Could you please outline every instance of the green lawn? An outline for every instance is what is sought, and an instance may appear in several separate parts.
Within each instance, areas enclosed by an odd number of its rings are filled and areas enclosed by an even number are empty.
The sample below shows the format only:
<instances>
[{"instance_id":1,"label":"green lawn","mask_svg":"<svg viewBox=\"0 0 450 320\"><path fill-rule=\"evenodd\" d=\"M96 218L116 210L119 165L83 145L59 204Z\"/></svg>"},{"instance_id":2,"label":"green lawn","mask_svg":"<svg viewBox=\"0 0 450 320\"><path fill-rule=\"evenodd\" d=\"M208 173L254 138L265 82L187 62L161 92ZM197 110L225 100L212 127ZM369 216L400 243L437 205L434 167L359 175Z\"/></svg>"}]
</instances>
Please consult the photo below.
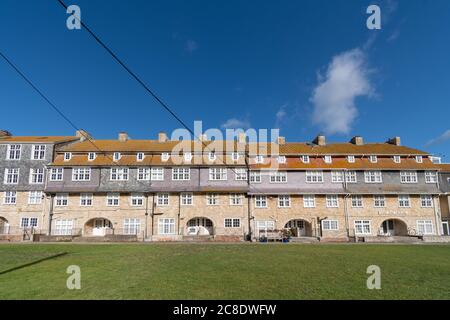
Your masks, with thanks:
<instances>
[{"instance_id":1,"label":"green lawn","mask_svg":"<svg viewBox=\"0 0 450 320\"><path fill-rule=\"evenodd\" d=\"M0 244L0 299L305 299L406 299L450 299L450 245L341 245L259 244L76 244ZM81 269L81 290L67 290L66 285L66 268L70 265L78 265ZM381 290L367 290L366 285L366 268L370 265L378 265L381 269ZM66 255L46 260L11 271L6 271L66 251Z\"/></svg>"}]
</instances>

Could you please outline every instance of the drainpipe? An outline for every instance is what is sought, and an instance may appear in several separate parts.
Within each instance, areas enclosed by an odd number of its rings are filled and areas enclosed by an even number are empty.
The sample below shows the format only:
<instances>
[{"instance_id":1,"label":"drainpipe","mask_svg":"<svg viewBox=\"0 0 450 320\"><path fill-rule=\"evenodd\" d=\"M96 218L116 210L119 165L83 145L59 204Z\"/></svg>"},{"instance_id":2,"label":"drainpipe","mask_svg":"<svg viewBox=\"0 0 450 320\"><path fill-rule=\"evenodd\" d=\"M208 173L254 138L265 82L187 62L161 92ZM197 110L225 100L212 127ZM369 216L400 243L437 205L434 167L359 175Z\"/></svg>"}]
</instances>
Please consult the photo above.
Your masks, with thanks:
<instances>
[{"instance_id":1,"label":"drainpipe","mask_svg":"<svg viewBox=\"0 0 450 320\"><path fill-rule=\"evenodd\" d=\"M248 234L248 241L252 242L252 238L251 219L251 204L252 196L247 193L248 197L247 198L247 206ZM248 155L246 151L244 154L245 163L247 170L247 180L248 192L250 192L250 167L248 161Z\"/></svg>"},{"instance_id":2,"label":"drainpipe","mask_svg":"<svg viewBox=\"0 0 450 320\"><path fill-rule=\"evenodd\" d=\"M349 223L348 204L348 198L350 197L350 193L348 193L347 180L346 182L347 171L349 170L344 169L344 173L343 186L345 192L346 190L346 194L344 197L344 213L346 228L347 237L350 237L350 233L349 232L350 228Z\"/></svg>"},{"instance_id":3,"label":"drainpipe","mask_svg":"<svg viewBox=\"0 0 450 320\"><path fill-rule=\"evenodd\" d=\"M148 235L148 193L145 193L146 206L145 209L145 227L144 236L144 240L147 239Z\"/></svg>"},{"instance_id":4,"label":"drainpipe","mask_svg":"<svg viewBox=\"0 0 450 320\"><path fill-rule=\"evenodd\" d=\"M434 196L433 195L434 209L436 223L436 229L437 235L443 235L443 231L441 229L442 224L441 222L440 211L438 210L438 206L436 203L436 197ZM437 198L437 203L439 203L439 195Z\"/></svg>"},{"instance_id":5,"label":"drainpipe","mask_svg":"<svg viewBox=\"0 0 450 320\"><path fill-rule=\"evenodd\" d=\"M53 213L54 198L54 194L50 194L50 202L49 213L48 230L48 236L52 235L51 234L52 223Z\"/></svg>"},{"instance_id":6,"label":"drainpipe","mask_svg":"<svg viewBox=\"0 0 450 320\"><path fill-rule=\"evenodd\" d=\"M155 193L152 193L152 200L151 217L151 236L153 236L154 222L154 216L155 200Z\"/></svg>"},{"instance_id":7,"label":"drainpipe","mask_svg":"<svg viewBox=\"0 0 450 320\"><path fill-rule=\"evenodd\" d=\"M178 227L178 235L182 234L180 232L180 224L181 208L181 192L179 192L178 195L178 223L177 221Z\"/></svg>"}]
</instances>

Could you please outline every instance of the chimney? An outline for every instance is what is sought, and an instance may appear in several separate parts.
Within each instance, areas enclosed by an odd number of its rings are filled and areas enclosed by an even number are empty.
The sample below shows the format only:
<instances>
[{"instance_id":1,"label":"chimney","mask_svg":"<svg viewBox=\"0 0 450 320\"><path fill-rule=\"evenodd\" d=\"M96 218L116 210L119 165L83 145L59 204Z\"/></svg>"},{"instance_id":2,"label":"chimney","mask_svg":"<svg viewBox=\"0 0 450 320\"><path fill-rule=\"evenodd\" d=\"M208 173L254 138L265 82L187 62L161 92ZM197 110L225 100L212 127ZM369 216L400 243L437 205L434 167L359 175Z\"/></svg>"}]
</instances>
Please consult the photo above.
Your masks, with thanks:
<instances>
[{"instance_id":1,"label":"chimney","mask_svg":"<svg viewBox=\"0 0 450 320\"><path fill-rule=\"evenodd\" d=\"M317 145L322 146L326 145L326 139L324 135L318 135L313 141L313 143Z\"/></svg>"},{"instance_id":2,"label":"chimney","mask_svg":"<svg viewBox=\"0 0 450 320\"><path fill-rule=\"evenodd\" d=\"M207 135L205 134L200 134L198 137L199 141L207 141Z\"/></svg>"},{"instance_id":3,"label":"chimney","mask_svg":"<svg viewBox=\"0 0 450 320\"><path fill-rule=\"evenodd\" d=\"M238 143L246 143L246 134L242 132L239 132L238 135L238 140L237 138Z\"/></svg>"},{"instance_id":4,"label":"chimney","mask_svg":"<svg viewBox=\"0 0 450 320\"><path fill-rule=\"evenodd\" d=\"M163 143L163 142L167 142L168 140L167 134L164 132L159 132L158 135L158 142Z\"/></svg>"},{"instance_id":5,"label":"chimney","mask_svg":"<svg viewBox=\"0 0 450 320\"><path fill-rule=\"evenodd\" d=\"M118 136L118 140L121 142L125 142L125 141L129 140L129 137L127 133L125 132L119 132Z\"/></svg>"},{"instance_id":6,"label":"chimney","mask_svg":"<svg viewBox=\"0 0 450 320\"><path fill-rule=\"evenodd\" d=\"M364 144L363 139L363 137L359 136L355 136L349 141L353 144L358 145L362 145Z\"/></svg>"},{"instance_id":7,"label":"chimney","mask_svg":"<svg viewBox=\"0 0 450 320\"><path fill-rule=\"evenodd\" d=\"M84 141L88 139L92 139L92 136L86 131L82 129L80 129L76 131L75 136L80 138L80 141Z\"/></svg>"},{"instance_id":8,"label":"chimney","mask_svg":"<svg viewBox=\"0 0 450 320\"><path fill-rule=\"evenodd\" d=\"M277 139L277 144L280 145L284 145L286 142L286 140L284 136L279 136Z\"/></svg>"},{"instance_id":9,"label":"chimney","mask_svg":"<svg viewBox=\"0 0 450 320\"><path fill-rule=\"evenodd\" d=\"M0 137L3 137L12 136L12 135L9 131L5 130L0 130Z\"/></svg>"},{"instance_id":10,"label":"chimney","mask_svg":"<svg viewBox=\"0 0 450 320\"><path fill-rule=\"evenodd\" d=\"M401 142L400 137L396 136L397 137L394 137L390 139L388 139L387 143L390 144L398 146L402 145L401 144Z\"/></svg>"}]
</instances>

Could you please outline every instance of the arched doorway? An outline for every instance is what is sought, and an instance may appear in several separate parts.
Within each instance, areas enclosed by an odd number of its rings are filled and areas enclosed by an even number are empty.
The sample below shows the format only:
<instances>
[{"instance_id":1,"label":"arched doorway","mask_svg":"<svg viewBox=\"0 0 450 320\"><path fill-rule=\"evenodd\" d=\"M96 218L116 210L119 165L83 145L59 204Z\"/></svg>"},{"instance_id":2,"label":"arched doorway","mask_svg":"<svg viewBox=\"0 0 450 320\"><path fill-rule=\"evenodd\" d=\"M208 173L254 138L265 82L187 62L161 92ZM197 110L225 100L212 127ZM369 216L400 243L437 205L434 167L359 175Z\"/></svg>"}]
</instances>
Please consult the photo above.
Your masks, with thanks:
<instances>
[{"instance_id":1,"label":"arched doorway","mask_svg":"<svg viewBox=\"0 0 450 320\"><path fill-rule=\"evenodd\" d=\"M111 221L107 219L99 217L100 218L95 218L91 219L87 222L86 223L84 227L84 235L89 236L104 236L107 234L111 234L113 229L113 227Z\"/></svg>"},{"instance_id":2,"label":"arched doorway","mask_svg":"<svg viewBox=\"0 0 450 320\"><path fill-rule=\"evenodd\" d=\"M3 217L0 217L0 234L8 234L9 232L9 224L7 219Z\"/></svg>"},{"instance_id":3,"label":"arched doorway","mask_svg":"<svg viewBox=\"0 0 450 320\"><path fill-rule=\"evenodd\" d=\"M397 219L388 219L384 221L383 221L380 227L379 231L379 235L384 236L407 236L408 232L406 223L401 220Z\"/></svg>"},{"instance_id":4,"label":"arched doorway","mask_svg":"<svg viewBox=\"0 0 450 320\"><path fill-rule=\"evenodd\" d=\"M187 223L187 229L186 231L187 235L213 235L213 222L209 218L203 217L197 217L190 219Z\"/></svg>"},{"instance_id":5,"label":"arched doorway","mask_svg":"<svg viewBox=\"0 0 450 320\"><path fill-rule=\"evenodd\" d=\"M290 229L294 237L311 237L312 235L312 228L311 223L303 219L294 219L289 221L285 224L284 228L289 229Z\"/></svg>"}]
</instances>

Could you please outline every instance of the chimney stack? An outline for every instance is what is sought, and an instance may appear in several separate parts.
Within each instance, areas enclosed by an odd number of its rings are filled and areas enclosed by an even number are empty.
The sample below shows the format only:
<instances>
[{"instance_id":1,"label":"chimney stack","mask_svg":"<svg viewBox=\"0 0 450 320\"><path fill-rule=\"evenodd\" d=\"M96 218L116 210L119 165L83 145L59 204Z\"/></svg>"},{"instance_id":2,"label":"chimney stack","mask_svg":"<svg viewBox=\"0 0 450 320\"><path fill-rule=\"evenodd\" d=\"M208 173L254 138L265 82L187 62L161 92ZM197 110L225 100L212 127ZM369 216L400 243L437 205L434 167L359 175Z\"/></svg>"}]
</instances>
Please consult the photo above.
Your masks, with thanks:
<instances>
[{"instance_id":1,"label":"chimney stack","mask_svg":"<svg viewBox=\"0 0 450 320\"><path fill-rule=\"evenodd\" d=\"M167 142L168 140L167 134L164 132L159 132L158 135L158 142L163 143L163 142Z\"/></svg>"},{"instance_id":2,"label":"chimney stack","mask_svg":"<svg viewBox=\"0 0 450 320\"><path fill-rule=\"evenodd\" d=\"M286 142L286 140L284 136L279 136L277 139L277 144L280 145L284 145Z\"/></svg>"},{"instance_id":3,"label":"chimney stack","mask_svg":"<svg viewBox=\"0 0 450 320\"><path fill-rule=\"evenodd\" d=\"M84 141L88 139L92 139L92 136L86 131L82 129L80 129L76 131L75 136L80 138L80 141Z\"/></svg>"},{"instance_id":4,"label":"chimney stack","mask_svg":"<svg viewBox=\"0 0 450 320\"><path fill-rule=\"evenodd\" d=\"M202 141L207 141L207 135L205 134L200 134L198 137L199 140Z\"/></svg>"},{"instance_id":5,"label":"chimney stack","mask_svg":"<svg viewBox=\"0 0 450 320\"><path fill-rule=\"evenodd\" d=\"M325 146L326 144L326 139L324 135L318 135L313 141L314 144L321 146Z\"/></svg>"},{"instance_id":6,"label":"chimney stack","mask_svg":"<svg viewBox=\"0 0 450 320\"><path fill-rule=\"evenodd\" d=\"M3 137L12 136L12 135L9 131L5 130L0 130L0 137Z\"/></svg>"},{"instance_id":7,"label":"chimney stack","mask_svg":"<svg viewBox=\"0 0 450 320\"><path fill-rule=\"evenodd\" d=\"M395 136L397 137L394 137L390 139L388 139L387 143L390 144L398 146L402 145L401 144L401 140L399 136Z\"/></svg>"},{"instance_id":8,"label":"chimney stack","mask_svg":"<svg viewBox=\"0 0 450 320\"><path fill-rule=\"evenodd\" d=\"M363 137L359 136L355 136L349 141L353 144L358 145L362 145L364 144L363 139Z\"/></svg>"},{"instance_id":9,"label":"chimney stack","mask_svg":"<svg viewBox=\"0 0 450 320\"><path fill-rule=\"evenodd\" d=\"M128 140L129 138L127 133L125 132L119 132L118 136L118 140L121 142L124 142Z\"/></svg>"}]
</instances>

